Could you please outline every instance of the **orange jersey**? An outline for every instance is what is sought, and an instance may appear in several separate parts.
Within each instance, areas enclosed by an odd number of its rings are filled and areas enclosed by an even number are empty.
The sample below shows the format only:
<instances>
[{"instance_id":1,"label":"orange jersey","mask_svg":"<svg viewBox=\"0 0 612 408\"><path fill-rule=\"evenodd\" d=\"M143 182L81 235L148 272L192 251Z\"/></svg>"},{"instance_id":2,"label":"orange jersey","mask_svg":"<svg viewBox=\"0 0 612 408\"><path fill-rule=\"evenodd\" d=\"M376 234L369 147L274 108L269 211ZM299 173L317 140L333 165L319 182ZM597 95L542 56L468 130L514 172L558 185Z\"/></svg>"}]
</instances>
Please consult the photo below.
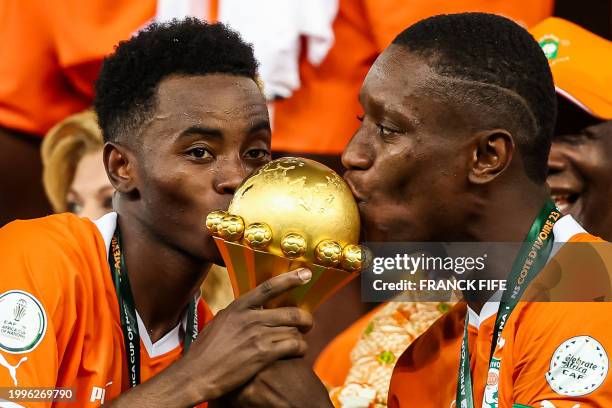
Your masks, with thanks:
<instances>
[{"instance_id":1,"label":"orange jersey","mask_svg":"<svg viewBox=\"0 0 612 408\"><path fill-rule=\"evenodd\" d=\"M128 38L154 16L156 4L155 0L116 0L112 2L97 0L28 1L7 0L0 2L0 37L2 41L0 54L0 126L42 136L56 123L73 113L84 110L92 104L94 91L93 87L104 56L112 52L117 43Z\"/></svg>"},{"instance_id":2,"label":"orange jersey","mask_svg":"<svg viewBox=\"0 0 612 408\"><path fill-rule=\"evenodd\" d=\"M612 380L608 377L609 358L607 353L612 350L612 335L608 320L612 313L612 305L608 302L527 302L521 301L506 321L493 360L496 368L489 370L489 360L498 302L487 302L478 315L463 303L455 306L451 311L435 322L429 330L411 344L398 361L391 380L388 402L388 407L455 407L460 352L466 314L469 313L468 337L474 401L476 407L498 407L579 408L612 406ZM560 219L553 228L556 242L605 242L586 233L569 215ZM540 275L546 274L549 267L554 271L560 264L571 264L575 256L562 253L562 247L527 290L527 297ZM578 277L589 281L584 261ZM612 262L611 254L604 254L601 260ZM608 285L600 290L609 292L609 276Z\"/></svg>"},{"instance_id":3,"label":"orange jersey","mask_svg":"<svg viewBox=\"0 0 612 408\"><path fill-rule=\"evenodd\" d=\"M0 229L0 269L2 276L0 283L0 387L72 387L76 398L71 402L20 402L15 406L40 407L93 407L115 398L129 388L126 356L120 320L118 301L108 263L108 247L116 226L116 213L110 213L94 223L70 214L62 214L29 221L16 221ZM152 345L142 321L137 318L141 340L141 382L145 381L163 370L180 357L183 349L179 334L184 331L186 320ZM198 305L201 326L211 319L212 314L201 300Z\"/></svg>"}]
</instances>

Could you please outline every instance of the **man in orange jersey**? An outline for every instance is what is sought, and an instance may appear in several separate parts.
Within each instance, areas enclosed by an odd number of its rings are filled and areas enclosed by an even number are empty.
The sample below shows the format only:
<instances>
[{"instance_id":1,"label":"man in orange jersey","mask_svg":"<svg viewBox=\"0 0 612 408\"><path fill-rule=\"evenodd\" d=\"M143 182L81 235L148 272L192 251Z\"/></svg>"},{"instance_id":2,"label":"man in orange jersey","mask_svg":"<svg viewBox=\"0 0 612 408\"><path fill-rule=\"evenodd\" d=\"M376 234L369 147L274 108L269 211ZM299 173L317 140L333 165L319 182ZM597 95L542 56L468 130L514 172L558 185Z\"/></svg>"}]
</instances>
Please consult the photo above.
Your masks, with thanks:
<instances>
[{"instance_id":1,"label":"man in orange jersey","mask_svg":"<svg viewBox=\"0 0 612 408\"><path fill-rule=\"evenodd\" d=\"M549 18L529 30L544 50L549 62L556 88L558 104L557 126L552 141L547 181L557 208L564 214L571 214L586 230L607 240L612 240L612 209L609 204L612 199L612 111L612 71L608 67L612 66L612 43L570 22L557 18ZM373 316L366 315L329 345L320 356L315 367L318 375L327 383L338 387L342 384L350 367L349 354Z\"/></svg>"},{"instance_id":2,"label":"man in orange jersey","mask_svg":"<svg viewBox=\"0 0 612 408\"><path fill-rule=\"evenodd\" d=\"M343 154L345 176L358 201L367 241L426 241L525 242L528 252L518 248L506 254L506 262L494 272L507 276L512 291L495 293L498 298L477 297L458 304L409 347L395 367L388 398L389 407L563 407L608 406L612 398L612 385L607 375L612 338L607 329L607 317L612 310L609 303L565 303L519 302L524 292L526 299L537 299L556 272L575 260L573 246L564 246L552 257L553 244L603 241L587 233L570 215L563 217L550 200L546 184L547 160L556 114L556 96L549 67L537 42L517 24L498 16L477 13L439 16L424 20L403 32L373 65L361 89L362 124ZM578 270L568 275L590 281L587 262L578 262ZM604 264L603 273L612 262L609 251L593 260ZM606 274L600 293L610 300L610 281ZM353 395L347 406L364 406L365 396ZM268 379L277 385L284 379Z\"/></svg>"},{"instance_id":3,"label":"man in orange jersey","mask_svg":"<svg viewBox=\"0 0 612 408\"><path fill-rule=\"evenodd\" d=\"M493 272L506 276L512 291L497 292L498 299L487 296L468 298L468 303L459 303L407 349L395 367L387 403L392 407L518 407L522 406L555 407L607 406L612 398L612 385L607 375L612 338L607 329L607 317L612 311L610 303L565 303L519 302L524 293L527 300L536 298L557 270L573 261L573 246L563 247L552 257L553 243L602 241L588 233L570 216L562 217L551 201L546 183L547 161L556 115L556 93L547 61L537 42L523 28L500 16L479 13L438 16L425 20L402 32L371 68L361 90L362 124L343 154L345 176L358 201L367 241L416 242L424 241L525 242L526 246L505 253L506 261ZM609 300L609 276L605 276L600 293ZM591 281L585 262L585 269L568 275ZM347 406L358 406L366 400L357 394ZM610 254L594 260L612 262Z\"/></svg>"},{"instance_id":4,"label":"man in orange jersey","mask_svg":"<svg viewBox=\"0 0 612 408\"><path fill-rule=\"evenodd\" d=\"M262 305L279 293L309 281L311 272L303 269L272 278L212 318L198 291L211 262L222 262L211 237L202 227L202 219L212 210L226 208L237 186L252 170L270 160L270 126L265 101L256 82L256 62L251 48L223 25L209 25L193 19L148 27L130 40L122 43L105 62L97 83L95 107L105 139L104 164L116 192L113 211L94 223L67 213L31 221L15 221L0 230L0 402L0 406L117 406L162 407L203 405L241 386L278 359L303 355L306 347L301 334L311 328L311 315L296 308L262 309ZM41 402L32 387L63 388L56 401ZM30 392L25 395L14 392L20 388ZM316 384L315 377L302 377Z\"/></svg>"},{"instance_id":5,"label":"man in orange jersey","mask_svg":"<svg viewBox=\"0 0 612 408\"><path fill-rule=\"evenodd\" d=\"M612 340L607 321L612 309L609 303L565 303L519 302L523 293L534 288L529 282L542 283L538 274L550 259L563 266L572 258L560 253L551 258L552 243L595 241L571 216L562 217L550 200L546 183L547 159L555 122L556 102L555 91L548 63L537 42L517 24L498 16L483 14L457 14L429 17L402 32L375 62L361 88L360 101L364 110L362 124L342 156L347 178L358 201L368 241L425 241L526 242L528 251L516 250L498 272L507 276L510 291L496 293L498 298L474 297L452 309L406 350L395 367L388 397L389 407L574 407L607 406L612 404L612 383L608 376L608 351L612 349Z\"/></svg>"},{"instance_id":6,"label":"man in orange jersey","mask_svg":"<svg viewBox=\"0 0 612 408\"><path fill-rule=\"evenodd\" d=\"M529 30L542 46L549 61L555 82L559 103L559 113L549 161L550 173L548 179L552 194L558 207L562 212L571 214L590 231L608 240L612 240L612 210L609 204L612 198L612 110L612 43L570 22L557 18L550 18Z\"/></svg>"}]
</instances>

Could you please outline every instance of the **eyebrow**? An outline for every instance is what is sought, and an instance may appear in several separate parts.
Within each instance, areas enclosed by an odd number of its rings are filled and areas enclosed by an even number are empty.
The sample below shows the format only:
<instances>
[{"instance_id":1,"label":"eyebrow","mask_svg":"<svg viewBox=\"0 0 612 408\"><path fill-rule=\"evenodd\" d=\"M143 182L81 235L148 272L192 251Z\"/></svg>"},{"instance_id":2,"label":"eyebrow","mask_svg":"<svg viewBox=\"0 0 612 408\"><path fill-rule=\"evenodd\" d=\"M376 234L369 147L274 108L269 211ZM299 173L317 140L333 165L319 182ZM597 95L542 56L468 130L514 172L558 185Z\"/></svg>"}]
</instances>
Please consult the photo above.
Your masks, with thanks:
<instances>
[{"instance_id":1,"label":"eyebrow","mask_svg":"<svg viewBox=\"0 0 612 408\"><path fill-rule=\"evenodd\" d=\"M208 127L199 125L195 125L189 127L181 132L178 137L196 134L216 139L220 139L223 137L223 133L221 129ZM251 127L248 132L250 134L255 133L261 130L266 130L271 132L270 122L266 120L263 120L258 122Z\"/></svg>"},{"instance_id":2,"label":"eyebrow","mask_svg":"<svg viewBox=\"0 0 612 408\"><path fill-rule=\"evenodd\" d=\"M270 132L271 132L271 128L270 123L268 120L261 120L254 124L249 131L249 133L254 133L261 130L266 130Z\"/></svg>"},{"instance_id":3,"label":"eyebrow","mask_svg":"<svg viewBox=\"0 0 612 408\"><path fill-rule=\"evenodd\" d=\"M179 137L195 134L198 134L216 139L222 139L222 132L220 129L207 127L198 125L194 125L189 127L181 132L179 135Z\"/></svg>"}]
</instances>

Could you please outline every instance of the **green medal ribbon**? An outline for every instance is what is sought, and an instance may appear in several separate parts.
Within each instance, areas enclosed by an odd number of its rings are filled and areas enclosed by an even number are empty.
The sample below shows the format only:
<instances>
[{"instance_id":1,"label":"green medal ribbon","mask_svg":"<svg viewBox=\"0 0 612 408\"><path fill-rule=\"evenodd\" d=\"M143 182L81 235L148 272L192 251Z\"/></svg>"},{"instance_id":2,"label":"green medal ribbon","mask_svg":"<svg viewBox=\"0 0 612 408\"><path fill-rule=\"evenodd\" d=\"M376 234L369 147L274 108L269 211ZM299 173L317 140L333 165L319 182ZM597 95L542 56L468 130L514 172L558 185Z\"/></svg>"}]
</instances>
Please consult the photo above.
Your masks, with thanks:
<instances>
[{"instance_id":1,"label":"green medal ribbon","mask_svg":"<svg viewBox=\"0 0 612 408\"><path fill-rule=\"evenodd\" d=\"M133 298L124 257L121 248L121 241L119 227L117 227L111 241L108 261L113 278L114 285L119 303L121 323L128 366L129 383L131 387L135 387L140 384L140 339L136 315L136 311ZM198 334L198 317L196 301L193 298L189 305L187 315L187 332L185 335L183 353L186 353L190 345L196 338Z\"/></svg>"},{"instance_id":2,"label":"green medal ribbon","mask_svg":"<svg viewBox=\"0 0 612 408\"><path fill-rule=\"evenodd\" d=\"M510 315L520 300L530 282L546 264L552 250L554 240L552 231L554 224L559 218L561 214L552 201L547 200L539 214L534 221L514 262L508 280L508 289L503 293L495 323L489 362L489 369L493 368L493 355L497 348L498 340ZM460 359L456 400L456 406L463 408L474 408L474 403L470 364L468 341L468 330L469 314L467 314L464 329Z\"/></svg>"}]
</instances>

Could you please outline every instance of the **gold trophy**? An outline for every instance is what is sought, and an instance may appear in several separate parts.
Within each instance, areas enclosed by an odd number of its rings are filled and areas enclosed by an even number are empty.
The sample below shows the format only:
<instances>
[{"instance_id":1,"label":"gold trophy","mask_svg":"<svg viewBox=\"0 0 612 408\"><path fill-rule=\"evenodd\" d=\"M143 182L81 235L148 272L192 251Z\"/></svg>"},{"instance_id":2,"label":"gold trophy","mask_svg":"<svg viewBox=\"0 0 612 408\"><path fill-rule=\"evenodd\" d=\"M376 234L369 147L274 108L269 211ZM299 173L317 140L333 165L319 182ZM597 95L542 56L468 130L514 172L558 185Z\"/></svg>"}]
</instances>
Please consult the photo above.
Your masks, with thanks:
<instances>
[{"instance_id":1,"label":"gold trophy","mask_svg":"<svg viewBox=\"0 0 612 408\"><path fill-rule=\"evenodd\" d=\"M227 211L214 211L206 217L206 227L213 236L226 265L236 298L273 276L301 267L308 267L312 272L312 278L308 284L298 287L274 300L269 306L296 306L312 311L330 296L357 276L362 266L362 248L357 245L360 227L358 210L350 189L341 177L332 170L318 162L302 158L285 157L268 163L243 182L236 192Z\"/></svg>"}]
</instances>

